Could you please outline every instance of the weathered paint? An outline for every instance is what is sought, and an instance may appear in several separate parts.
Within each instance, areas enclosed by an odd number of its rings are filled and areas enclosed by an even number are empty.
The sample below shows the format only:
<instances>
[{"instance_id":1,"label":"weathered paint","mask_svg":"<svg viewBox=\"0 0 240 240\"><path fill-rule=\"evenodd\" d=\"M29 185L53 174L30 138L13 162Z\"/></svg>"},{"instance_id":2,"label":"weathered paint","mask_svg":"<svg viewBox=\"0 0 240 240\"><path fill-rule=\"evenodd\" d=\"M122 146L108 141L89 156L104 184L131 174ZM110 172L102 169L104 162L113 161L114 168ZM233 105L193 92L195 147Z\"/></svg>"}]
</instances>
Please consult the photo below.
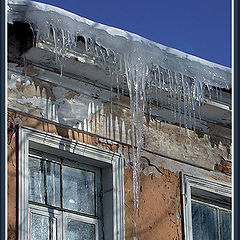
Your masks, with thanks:
<instances>
[{"instance_id":1,"label":"weathered paint","mask_svg":"<svg viewBox=\"0 0 240 240\"><path fill-rule=\"evenodd\" d=\"M17 130L14 126L19 124L58 135L103 148L118 152L124 155L125 159L125 170L124 177L125 183L124 187L125 191L125 227L126 239L132 239L136 234L139 240L172 239L182 239L182 221L180 183L179 173L183 172L197 176L211 178L223 182L230 182L231 178L220 172L206 170L201 168L177 161L173 159L161 156L159 154L147 151L143 151L143 156L141 160L141 165L142 173L140 179L140 200L138 221L138 225L137 229L134 228L135 216L135 211L133 206L132 177L132 172L129 166L131 155L131 147L125 144L105 139L93 134L91 134L52 122L42 119L21 114L9 110L9 124L9 137L10 141L8 147L8 230L9 239L16 239L17 213L17 157L16 153L17 149L16 142ZM169 138L175 138L173 133L170 133Z\"/></svg>"},{"instance_id":2,"label":"weathered paint","mask_svg":"<svg viewBox=\"0 0 240 240\"><path fill-rule=\"evenodd\" d=\"M183 239L179 173L183 172L192 175L229 183L231 182L230 170L224 170L222 159L231 162L231 129L217 124L209 123L205 127L205 132L196 132L189 130L185 133L185 129L166 122L159 122L152 119L144 118L143 133L144 140L141 163L140 200L138 222L138 227L134 229L135 213L133 204L131 160L131 131L130 112L127 106L128 98L123 96L119 102L113 101L112 113L109 98L95 95L99 88L95 87L92 95L92 88L88 89L86 84L83 92L79 89L73 90L73 86L69 88L57 85L58 80L52 82L40 80L33 73L34 77L10 71L8 91L8 107L20 113L8 112L24 125L89 144L121 153L125 159L125 227L126 239L132 239L136 234L139 240L163 239ZM8 234L11 239L16 239L17 199L16 173L17 169L11 164L16 161L15 146L9 150L10 154L8 166L8 203Z\"/></svg>"},{"instance_id":3,"label":"weathered paint","mask_svg":"<svg viewBox=\"0 0 240 240\"><path fill-rule=\"evenodd\" d=\"M7 213L8 231L8 239L11 240L17 239L16 235L17 233L17 188L17 177L16 179L17 171L17 154L16 149L17 151L16 129L14 125L14 121L10 117L8 120L8 143L7 148L8 152L7 171Z\"/></svg>"},{"instance_id":4,"label":"weathered paint","mask_svg":"<svg viewBox=\"0 0 240 240\"><path fill-rule=\"evenodd\" d=\"M10 108L65 125L81 130L124 143L131 144L131 133L130 110L121 102L113 102L112 108L109 101L105 102L100 98L93 98L92 96L75 91L47 82L29 78L15 73L9 73L9 79L10 83L8 93L8 105ZM208 134L201 133L201 135L191 130L187 130L171 124L145 119L143 127L144 149L172 158L180 159L190 163L213 171L215 164L219 164L222 158L229 160L231 159L231 129L217 124L207 123ZM22 82L29 82L23 86Z\"/></svg>"},{"instance_id":5,"label":"weathered paint","mask_svg":"<svg viewBox=\"0 0 240 240\"><path fill-rule=\"evenodd\" d=\"M17 126L22 125L113 151L123 155L125 162L124 182L125 198L125 231L126 239L133 239L134 235L140 240L171 240L178 240L183 239L183 223L181 199L180 172L187 174L231 184L231 163L232 159L231 136L231 113L225 105L215 104L202 106L207 116L201 121L196 118L196 131L185 129L176 125L168 108L158 109L152 109L153 116L151 120L146 113L143 125L143 136L144 140L142 149L140 183L140 200L138 222L137 229L134 228L135 216L131 163L132 163L131 120L129 105L129 97L125 95L117 100L116 89L111 93L104 83L109 80L109 76L105 76L95 66L90 73L88 66L83 64L79 65L76 60L68 59L68 69L61 78L58 68L46 68L47 60L55 64L53 55L42 45L42 50L32 48L28 42L30 50L26 54L30 60L24 62L17 49L20 43L16 40L16 50L11 44L8 77L8 103L9 113L8 164L8 239L17 239L17 199L18 190L17 186L18 166ZM84 74L88 72L91 79L86 79ZM82 67L76 69L77 65Z\"/></svg>"}]
</instances>

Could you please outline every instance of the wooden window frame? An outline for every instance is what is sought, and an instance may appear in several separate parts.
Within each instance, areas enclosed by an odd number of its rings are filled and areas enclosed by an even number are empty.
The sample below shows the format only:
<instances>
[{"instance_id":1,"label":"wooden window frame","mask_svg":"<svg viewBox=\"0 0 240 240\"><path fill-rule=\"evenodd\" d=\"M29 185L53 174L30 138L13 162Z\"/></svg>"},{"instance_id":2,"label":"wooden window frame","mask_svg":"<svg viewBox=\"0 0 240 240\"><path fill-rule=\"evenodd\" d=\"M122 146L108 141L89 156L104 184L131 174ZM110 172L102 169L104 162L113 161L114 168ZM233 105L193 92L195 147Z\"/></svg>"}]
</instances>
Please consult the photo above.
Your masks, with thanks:
<instances>
[{"instance_id":1,"label":"wooden window frame","mask_svg":"<svg viewBox=\"0 0 240 240\"><path fill-rule=\"evenodd\" d=\"M232 190L231 186L226 184L227 183L222 183L207 179L205 179L188 175L181 173L182 189L182 197L184 225L184 232L185 240L193 240L192 223L192 197L191 188L202 190L220 195L224 197L232 198Z\"/></svg>"},{"instance_id":2,"label":"wooden window frame","mask_svg":"<svg viewBox=\"0 0 240 240\"><path fill-rule=\"evenodd\" d=\"M35 149L57 155L61 154L61 157L65 157L69 159L76 159L89 165L101 168L102 172L103 210L103 221L104 240L121 240L125 239L125 226L124 193L124 166L123 159L120 154L109 151L62 137L42 131L27 127L22 126L19 130L19 185L18 234L19 240L24 240L28 239L29 231L28 232L29 220L28 186L28 161L29 149Z\"/></svg>"}]
</instances>

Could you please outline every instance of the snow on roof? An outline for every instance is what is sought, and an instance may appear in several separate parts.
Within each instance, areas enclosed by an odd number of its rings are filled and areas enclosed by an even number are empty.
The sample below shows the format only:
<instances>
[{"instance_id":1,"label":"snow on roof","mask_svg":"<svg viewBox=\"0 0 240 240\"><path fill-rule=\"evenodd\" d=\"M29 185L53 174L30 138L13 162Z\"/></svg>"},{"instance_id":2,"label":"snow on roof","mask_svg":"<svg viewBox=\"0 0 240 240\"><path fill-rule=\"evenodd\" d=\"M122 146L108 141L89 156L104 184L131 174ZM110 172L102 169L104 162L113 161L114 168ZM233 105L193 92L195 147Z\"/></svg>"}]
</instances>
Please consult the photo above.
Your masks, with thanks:
<instances>
[{"instance_id":1,"label":"snow on roof","mask_svg":"<svg viewBox=\"0 0 240 240\"><path fill-rule=\"evenodd\" d=\"M80 35L93 40L99 45L116 53L116 54L127 55L131 52L132 57L128 57L134 65L143 64L148 65L157 64L163 68L168 69L176 73L180 73L208 86L208 85L220 88L231 89L231 69L227 67L199 58L172 48L167 47L158 43L151 41L140 36L129 32L97 23L64 10L47 4L24 0L8 0L8 22L19 21L30 23L33 28L43 35L49 32L49 27L53 26L56 28L64 30L73 35Z\"/></svg>"}]
</instances>

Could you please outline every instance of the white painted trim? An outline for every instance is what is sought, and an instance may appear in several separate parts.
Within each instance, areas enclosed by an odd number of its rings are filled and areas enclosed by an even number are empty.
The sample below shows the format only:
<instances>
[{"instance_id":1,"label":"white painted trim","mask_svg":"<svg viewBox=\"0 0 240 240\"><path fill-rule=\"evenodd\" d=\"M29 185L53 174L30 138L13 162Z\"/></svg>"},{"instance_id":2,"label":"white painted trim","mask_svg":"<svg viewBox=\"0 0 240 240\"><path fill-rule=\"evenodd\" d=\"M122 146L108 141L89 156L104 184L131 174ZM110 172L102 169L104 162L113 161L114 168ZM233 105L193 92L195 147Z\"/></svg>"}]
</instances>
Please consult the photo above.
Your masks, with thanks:
<instances>
[{"instance_id":1,"label":"white painted trim","mask_svg":"<svg viewBox=\"0 0 240 240\"><path fill-rule=\"evenodd\" d=\"M64 226L67 227L67 219L70 219L83 222L84 223L91 224L95 226L95 240L98 240L99 238L99 233L98 229L99 221L97 219L89 218L82 216L77 215L75 214L64 212L63 213L63 218ZM63 238L62 238L63 240L67 240L67 229L63 229Z\"/></svg>"},{"instance_id":2,"label":"white painted trim","mask_svg":"<svg viewBox=\"0 0 240 240\"><path fill-rule=\"evenodd\" d=\"M31 214L34 213L32 214L36 213L36 214L49 217L50 216L56 219L56 238L53 239L55 240L61 240L62 238L62 231L59 231L59 229L62 229L62 213L56 210L51 209L51 213L49 213L49 209L45 207L37 206L30 204L29 205L29 210L28 208L29 217L29 221L31 221ZM28 229L29 231L28 233L30 237L30 229ZM54 234L53 235L54 237Z\"/></svg>"},{"instance_id":3,"label":"white painted trim","mask_svg":"<svg viewBox=\"0 0 240 240\"><path fill-rule=\"evenodd\" d=\"M214 193L231 198L232 196L232 191L231 186L223 183L213 182L212 180L204 179L188 175L181 173L182 187L182 197L184 225L184 230L185 240L193 240L192 229L192 223L191 198L192 200L191 193L191 187L197 188L203 190Z\"/></svg>"},{"instance_id":4,"label":"white painted trim","mask_svg":"<svg viewBox=\"0 0 240 240\"><path fill-rule=\"evenodd\" d=\"M124 201L124 166L123 159L120 154L93 146L65 138L52 134L27 127L22 126L19 130L19 218L19 233L18 231L19 240L25 240L28 232L28 181L27 177L28 161L28 153L30 144L36 144L43 147L50 148L54 151L58 151L62 154L76 154L81 157L85 157L93 160L94 163L98 163L101 168L110 167L112 171L113 193L113 238L110 240L121 240L125 239L125 224Z\"/></svg>"}]
</instances>

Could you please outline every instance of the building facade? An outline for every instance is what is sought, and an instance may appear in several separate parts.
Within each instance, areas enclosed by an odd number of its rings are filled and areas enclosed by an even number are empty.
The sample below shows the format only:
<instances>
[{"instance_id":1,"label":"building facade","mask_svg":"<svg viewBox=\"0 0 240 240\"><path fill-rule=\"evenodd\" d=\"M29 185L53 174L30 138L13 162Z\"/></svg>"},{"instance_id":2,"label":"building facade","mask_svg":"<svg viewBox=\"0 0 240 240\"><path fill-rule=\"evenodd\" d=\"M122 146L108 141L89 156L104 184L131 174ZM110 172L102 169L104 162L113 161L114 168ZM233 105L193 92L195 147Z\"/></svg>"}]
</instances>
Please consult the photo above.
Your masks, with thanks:
<instances>
[{"instance_id":1,"label":"building facade","mask_svg":"<svg viewBox=\"0 0 240 240\"><path fill-rule=\"evenodd\" d=\"M135 35L100 25L48 5L25 1L9 1L8 8L8 212L8 239L107 239L111 240L120 239L158 240L183 239L231 239L231 177L232 169L231 98L231 70L227 68L152 43ZM162 63L156 67L154 60L159 58ZM136 56L144 60L135 61Z\"/></svg>"}]
</instances>

